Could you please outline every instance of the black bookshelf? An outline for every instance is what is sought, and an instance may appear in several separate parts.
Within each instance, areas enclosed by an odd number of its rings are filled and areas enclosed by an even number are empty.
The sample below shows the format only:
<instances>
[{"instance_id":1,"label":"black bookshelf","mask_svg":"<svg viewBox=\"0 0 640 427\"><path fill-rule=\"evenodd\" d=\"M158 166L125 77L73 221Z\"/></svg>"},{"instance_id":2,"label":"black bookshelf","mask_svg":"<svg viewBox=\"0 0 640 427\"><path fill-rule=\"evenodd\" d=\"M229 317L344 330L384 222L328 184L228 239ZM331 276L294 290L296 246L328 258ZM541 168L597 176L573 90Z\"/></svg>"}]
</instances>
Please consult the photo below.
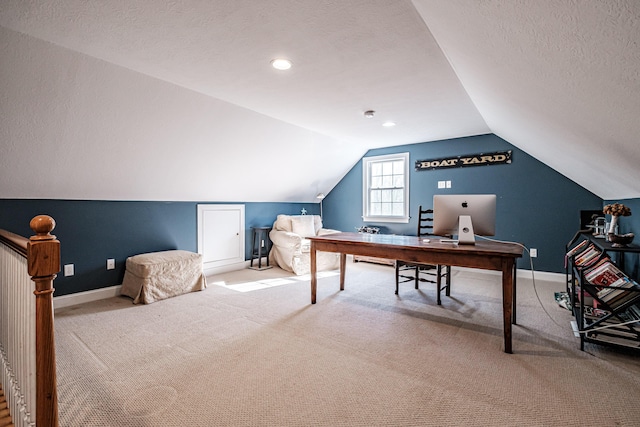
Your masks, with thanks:
<instances>
[{"instance_id":1,"label":"black bookshelf","mask_svg":"<svg viewBox=\"0 0 640 427\"><path fill-rule=\"evenodd\" d=\"M625 247L616 247L603 238L595 238L589 231L580 230L567 245L566 253L579 246L583 248L576 254L567 257L566 263L567 291L570 298L572 310L576 320L577 331L580 337L580 348L584 351L584 343L588 342L640 350L640 285L627 275L624 269L624 259L626 254L640 254L640 245L629 245ZM597 266L608 264L619 273L624 287L603 285L588 281L585 276L592 278ZM585 255L587 247L592 247L590 259L585 263Z\"/></svg>"}]
</instances>

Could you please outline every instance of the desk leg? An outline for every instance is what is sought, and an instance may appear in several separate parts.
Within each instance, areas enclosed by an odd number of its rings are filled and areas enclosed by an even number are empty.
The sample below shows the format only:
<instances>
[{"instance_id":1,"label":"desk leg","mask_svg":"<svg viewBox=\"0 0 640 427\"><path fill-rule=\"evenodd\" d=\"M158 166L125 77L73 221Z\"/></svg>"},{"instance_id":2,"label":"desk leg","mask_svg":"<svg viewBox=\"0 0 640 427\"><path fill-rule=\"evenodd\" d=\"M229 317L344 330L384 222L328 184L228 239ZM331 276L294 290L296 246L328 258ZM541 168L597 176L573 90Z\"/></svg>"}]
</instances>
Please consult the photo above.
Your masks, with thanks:
<instances>
[{"instance_id":1,"label":"desk leg","mask_svg":"<svg viewBox=\"0 0 640 427\"><path fill-rule=\"evenodd\" d=\"M316 302L317 279L316 268L317 270L316 259L316 253L315 244L312 240L310 247L310 261L311 283L311 304L315 304Z\"/></svg>"},{"instance_id":2,"label":"desk leg","mask_svg":"<svg viewBox=\"0 0 640 427\"><path fill-rule=\"evenodd\" d=\"M516 302L517 298L516 296L517 292L517 265L518 264L514 263L513 270L513 285L512 306L512 324L517 324L516 317L516 312L517 306Z\"/></svg>"},{"instance_id":3,"label":"desk leg","mask_svg":"<svg viewBox=\"0 0 640 427\"><path fill-rule=\"evenodd\" d=\"M502 264L502 276L503 298L503 318L504 340L504 351L507 353L512 353L512 315L514 292L514 270L513 261L509 263L506 259Z\"/></svg>"},{"instance_id":4,"label":"desk leg","mask_svg":"<svg viewBox=\"0 0 640 427\"><path fill-rule=\"evenodd\" d=\"M342 253L340 255L340 291L344 290L345 275L346 265L346 254Z\"/></svg>"}]
</instances>

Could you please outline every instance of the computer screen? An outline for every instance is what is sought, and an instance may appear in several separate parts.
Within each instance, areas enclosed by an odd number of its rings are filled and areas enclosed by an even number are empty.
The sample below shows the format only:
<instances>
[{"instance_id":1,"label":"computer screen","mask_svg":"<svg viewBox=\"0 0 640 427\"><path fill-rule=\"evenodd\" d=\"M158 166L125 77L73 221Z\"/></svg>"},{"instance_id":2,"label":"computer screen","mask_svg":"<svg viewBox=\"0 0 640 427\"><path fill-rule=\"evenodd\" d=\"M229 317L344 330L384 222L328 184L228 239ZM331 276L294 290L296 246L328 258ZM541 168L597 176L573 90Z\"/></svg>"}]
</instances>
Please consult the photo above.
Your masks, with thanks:
<instances>
[{"instance_id":1,"label":"computer screen","mask_svg":"<svg viewBox=\"0 0 640 427\"><path fill-rule=\"evenodd\" d=\"M441 236L456 235L459 243L464 244L475 244L475 235L490 236L495 236L496 195L488 194L473 194L469 195L433 195L433 234Z\"/></svg>"}]
</instances>

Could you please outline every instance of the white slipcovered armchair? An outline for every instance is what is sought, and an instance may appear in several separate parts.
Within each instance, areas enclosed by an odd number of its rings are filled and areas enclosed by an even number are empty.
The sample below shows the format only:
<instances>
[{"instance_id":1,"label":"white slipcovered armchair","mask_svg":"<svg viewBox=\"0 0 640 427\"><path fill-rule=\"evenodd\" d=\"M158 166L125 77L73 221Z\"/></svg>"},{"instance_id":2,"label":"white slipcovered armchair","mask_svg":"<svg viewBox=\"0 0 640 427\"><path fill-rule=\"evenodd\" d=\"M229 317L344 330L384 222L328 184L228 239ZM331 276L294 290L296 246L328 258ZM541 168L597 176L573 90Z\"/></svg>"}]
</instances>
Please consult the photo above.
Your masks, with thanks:
<instances>
[{"instance_id":1,"label":"white slipcovered armchair","mask_svg":"<svg viewBox=\"0 0 640 427\"><path fill-rule=\"evenodd\" d=\"M283 269L299 275L308 274L310 270L310 241L307 237L323 235L340 232L336 230L322 228L322 218L317 215L281 215L277 216L269 235L272 243L272 247L269 256L269 260ZM316 263L317 271L339 269L339 253L317 252Z\"/></svg>"}]
</instances>

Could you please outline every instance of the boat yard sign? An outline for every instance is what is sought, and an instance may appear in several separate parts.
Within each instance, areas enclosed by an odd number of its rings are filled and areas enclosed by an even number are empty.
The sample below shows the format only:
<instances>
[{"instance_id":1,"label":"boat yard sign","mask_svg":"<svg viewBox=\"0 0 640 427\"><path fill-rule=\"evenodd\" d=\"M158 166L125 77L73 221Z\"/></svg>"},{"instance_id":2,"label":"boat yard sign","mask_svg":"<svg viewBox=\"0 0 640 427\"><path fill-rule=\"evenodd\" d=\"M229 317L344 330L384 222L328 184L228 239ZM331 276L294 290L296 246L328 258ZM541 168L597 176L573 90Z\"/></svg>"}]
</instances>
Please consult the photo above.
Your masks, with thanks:
<instances>
[{"instance_id":1,"label":"boat yard sign","mask_svg":"<svg viewBox=\"0 0 640 427\"><path fill-rule=\"evenodd\" d=\"M415 167L417 171L426 170L431 170L447 168L493 165L502 164L510 164L512 160L512 150L507 151L477 154L427 160L416 160Z\"/></svg>"}]
</instances>

